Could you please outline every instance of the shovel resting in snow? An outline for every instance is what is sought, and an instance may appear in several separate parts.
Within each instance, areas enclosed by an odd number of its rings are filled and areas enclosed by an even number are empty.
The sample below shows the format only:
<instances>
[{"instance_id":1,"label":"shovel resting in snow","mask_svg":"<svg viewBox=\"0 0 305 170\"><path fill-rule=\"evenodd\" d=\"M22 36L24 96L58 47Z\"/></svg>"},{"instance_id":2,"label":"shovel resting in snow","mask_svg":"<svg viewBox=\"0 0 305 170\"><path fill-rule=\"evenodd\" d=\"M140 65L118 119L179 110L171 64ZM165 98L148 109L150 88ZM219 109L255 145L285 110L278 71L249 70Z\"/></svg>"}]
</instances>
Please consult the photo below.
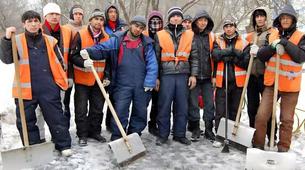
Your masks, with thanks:
<instances>
[{"instance_id":1,"label":"shovel resting in snow","mask_svg":"<svg viewBox=\"0 0 305 170\"><path fill-rule=\"evenodd\" d=\"M122 166L127 164L132 161L144 155L146 151L146 150L141 140L139 135L137 133L133 133L127 136L117 115L116 111L115 111L111 102L109 99L108 95L107 95L103 85L94 67L92 66L91 65L91 69L99 86L104 97L106 101L114 119L121 133L122 137L122 138L116 140L108 143L111 149L118 164Z\"/></svg>"},{"instance_id":2,"label":"shovel resting in snow","mask_svg":"<svg viewBox=\"0 0 305 170\"><path fill-rule=\"evenodd\" d=\"M53 160L53 156L54 144L50 142L40 143L42 144L29 145L28 133L27 128L25 116L24 106L21 92L20 73L20 69L17 54L15 34L12 32L12 43L13 59L15 67L15 79L17 86L18 99L22 129L23 139L25 147L1 152L2 162L4 170L16 170L28 168L32 168L36 166L43 165L47 164Z\"/></svg>"},{"instance_id":3,"label":"shovel resting in snow","mask_svg":"<svg viewBox=\"0 0 305 170\"><path fill-rule=\"evenodd\" d=\"M276 68L274 84L273 108L272 115L272 121L270 141L270 146L269 151L265 151L255 148L248 148L247 150L246 163L246 168L244 169L259 170L268 170L272 169L277 170L277 169L286 170L294 170L296 166L296 156L294 153L290 152L273 152L277 150L274 145L275 122L276 114L276 106L278 94L279 68L280 60L280 56L281 55L277 54L276 59Z\"/></svg>"}]
</instances>

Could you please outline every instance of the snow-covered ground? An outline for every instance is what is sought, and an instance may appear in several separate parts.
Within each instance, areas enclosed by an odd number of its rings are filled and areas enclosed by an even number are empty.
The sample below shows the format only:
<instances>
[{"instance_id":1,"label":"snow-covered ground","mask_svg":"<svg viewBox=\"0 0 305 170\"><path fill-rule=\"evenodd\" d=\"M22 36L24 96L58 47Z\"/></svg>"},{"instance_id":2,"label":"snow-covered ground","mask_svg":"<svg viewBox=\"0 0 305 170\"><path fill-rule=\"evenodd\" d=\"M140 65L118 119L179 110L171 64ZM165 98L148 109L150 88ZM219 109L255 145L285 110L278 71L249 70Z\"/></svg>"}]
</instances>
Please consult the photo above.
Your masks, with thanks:
<instances>
[{"instance_id":1,"label":"snow-covered ground","mask_svg":"<svg viewBox=\"0 0 305 170\"><path fill-rule=\"evenodd\" d=\"M89 140L87 147L78 147L75 131L75 124L72 117L70 130L72 138L72 149L74 153L73 157L66 158L60 157L57 152L54 152L55 158L54 160L45 166L37 167L34 169L73 169L75 170L88 169L170 169L224 169L228 170L232 169L244 169L246 161L246 154L231 147L229 154L221 153L221 148L214 148L210 142L204 139L189 146L185 146L170 140L169 144L160 147L155 145L155 137L152 136L145 130L141 138L147 150L147 152L145 156L127 166L120 168L116 166L110 149L107 144L99 143L93 140ZM11 89L13 73L13 67L0 63L0 76L2 80L0 91L0 114L6 114L1 118L3 135L0 139L1 146L0 150L8 150L14 148L19 148L22 146L20 141L18 132L15 125L14 110L14 104L11 95ZM291 152L294 152L297 156L297 170L305 170L305 135L304 130L300 133L293 136L293 141L291 147ZM305 91L301 91L298 108L305 110ZM103 133L109 140L110 136L103 126ZM298 114L302 121L305 117L305 114L299 111ZM241 119L243 122L247 122L247 116L244 114ZM0 169L2 169L2 162L0 158ZM50 136L47 132L47 139L50 140ZM303 87L305 84L305 79L303 79ZM186 136L190 137L189 131Z\"/></svg>"}]
</instances>

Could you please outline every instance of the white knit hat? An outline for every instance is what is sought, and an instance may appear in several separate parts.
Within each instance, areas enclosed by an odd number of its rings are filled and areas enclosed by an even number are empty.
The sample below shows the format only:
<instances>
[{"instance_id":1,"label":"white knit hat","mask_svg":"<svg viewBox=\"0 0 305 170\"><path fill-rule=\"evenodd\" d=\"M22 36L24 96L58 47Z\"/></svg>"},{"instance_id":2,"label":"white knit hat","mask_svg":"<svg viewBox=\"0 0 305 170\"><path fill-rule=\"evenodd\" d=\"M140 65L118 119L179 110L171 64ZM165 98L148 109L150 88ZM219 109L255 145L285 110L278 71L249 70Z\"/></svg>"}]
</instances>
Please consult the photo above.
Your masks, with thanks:
<instances>
[{"instance_id":1,"label":"white knit hat","mask_svg":"<svg viewBox=\"0 0 305 170\"><path fill-rule=\"evenodd\" d=\"M61 11L59 5L58 5L54 3L50 3L46 4L43 8L43 15L44 17L49 14L52 13L53 13L61 14Z\"/></svg>"}]
</instances>

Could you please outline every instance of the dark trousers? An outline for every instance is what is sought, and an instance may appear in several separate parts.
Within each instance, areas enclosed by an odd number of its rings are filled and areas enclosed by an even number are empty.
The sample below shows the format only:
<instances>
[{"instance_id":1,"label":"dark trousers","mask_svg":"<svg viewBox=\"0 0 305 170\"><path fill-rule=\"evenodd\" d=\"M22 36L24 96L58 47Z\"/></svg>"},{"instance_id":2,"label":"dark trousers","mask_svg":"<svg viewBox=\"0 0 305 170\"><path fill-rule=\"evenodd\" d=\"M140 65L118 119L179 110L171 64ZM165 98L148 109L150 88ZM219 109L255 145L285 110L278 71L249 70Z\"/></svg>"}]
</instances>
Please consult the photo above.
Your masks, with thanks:
<instances>
[{"instance_id":1,"label":"dark trousers","mask_svg":"<svg viewBox=\"0 0 305 170\"><path fill-rule=\"evenodd\" d=\"M100 134L101 132L101 126L103 118L103 108L105 99L104 98L96 82L93 86L88 86L77 84L75 84L75 93L74 97L75 111L75 120L77 132L77 136L80 137L87 137L90 135ZM88 101L89 103L89 113L88 110Z\"/></svg>"},{"instance_id":2,"label":"dark trousers","mask_svg":"<svg viewBox=\"0 0 305 170\"><path fill-rule=\"evenodd\" d=\"M60 151L71 147L71 139L68 128L67 123L67 117L65 117L63 113L61 100L60 96L59 87L57 92L51 91L45 93L38 96L33 96L33 100L23 100L24 104L25 114L28 132L29 142L30 145L41 143L40 138L40 133L38 128L36 125L37 120L35 111L38 105L41 108L43 116L49 128L52 138L52 139L55 144L55 148ZM15 99L17 120L16 123L22 140L23 142L22 128L19 108L18 101L19 100Z\"/></svg>"},{"instance_id":3,"label":"dark trousers","mask_svg":"<svg viewBox=\"0 0 305 170\"><path fill-rule=\"evenodd\" d=\"M200 119L200 109L198 103L198 96L202 94L204 105L205 103L204 108L203 120L206 122L213 122L214 118L215 118L214 114L215 110L214 103L214 91L212 86L211 79L207 79L205 80L197 80L197 83L195 88L191 90L190 91L189 100L188 119L191 121L199 121Z\"/></svg>"},{"instance_id":4,"label":"dark trousers","mask_svg":"<svg viewBox=\"0 0 305 170\"><path fill-rule=\"evenodd\" d=\"M63 103L64 105L64 114L67 118L68 124L67 124L69 128L70 126L70 120L71 116L70 107L70 100L72 89L74 87L71 87L69 88L65 91Z\"/></svg>"},{"instance_id":5,"label":"dark trousers","mask_svg":"<svg viewBox=\"0 0 305 170\"><path fill-rule=\"evenodd\" d=\"M128 134L135 133L139 133L137 134L141 135L141 132L145 129L147 122L147 103L150 99L151 95L151 92L146 92L144 91L144 87L134 86L117 86L116 88L115 86L113 93L113 97L115 104L115 109L117 113L123 127L127 133ZM121 134L114 119L112 117L111 122L111 127L113 132L112 133L111 140L115 140L121 137ZM132 101L132 110L130 116L129 115L129 108Z\"/></svg>"},{"instance_id":6,"label":"dark trousers","mask_svg":"<svg viewBox=\"0 0 305 170\"><path fill-rule=\"evenodd\" d=\"M235 121L236 116L238 109L239 104L241 95L242 93L242 87L238 87L234 84L230 85L228 85L228 94L227 92L228 98L228 119ZM217 132L218 128L220 121L222 117L225 117L226 113L226 107L225 109L226 103L226 91L225 87L221 87L223 88L217 88L216 91L216 100L215 98L216 104L216 109L215 124L215 128Z\"/></svg>"},{"instance_id":7,"label":"dark trousers","mask_svg":"<svg viewBox=\"0 0 305 170\"><path fill-rule=\"evenodd\" d=\"M168 138L170 131L171 124L170 120L171 116L171 107L173 102L173 124L174 136L179 137L185 137L187 120L188 118L188 97L189 93L188 80L189 75L185 74L174 74L170 75L162 75L160 81L160 87L158 105L158 109L157 122L159 130L159 134L161 138Z\"/></svg>"},{"instance_id":8,"label":"dark trousers","mask_svg":"<svg viewBox=\"0 0 305 170\"><path fill-rule=\"evenodd\" d=\"M158 127L157 126L157 122L158 106L158 92L154 90L152 92L152 103L151 107L150 116L149 127L154 128Z\"/></svg>"}]
</instances>

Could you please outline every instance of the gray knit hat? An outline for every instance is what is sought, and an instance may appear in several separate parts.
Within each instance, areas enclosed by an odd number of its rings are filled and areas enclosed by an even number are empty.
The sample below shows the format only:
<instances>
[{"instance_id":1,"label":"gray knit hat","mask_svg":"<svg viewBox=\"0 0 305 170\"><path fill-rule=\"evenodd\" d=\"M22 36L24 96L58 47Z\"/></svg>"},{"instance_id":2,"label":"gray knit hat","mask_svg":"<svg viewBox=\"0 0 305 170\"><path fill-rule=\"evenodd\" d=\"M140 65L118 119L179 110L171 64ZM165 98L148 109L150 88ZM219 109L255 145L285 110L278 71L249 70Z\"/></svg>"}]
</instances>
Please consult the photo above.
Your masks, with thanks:
<instances>
[{"instance_id":1,"label":"gray knit hat","mask_svg":"<svg viewBox=\"0 0 305 170\"><path fill-rule=\"evenodd\" d=\"M144 25L142 26L146 27L146 24L147 22L144 16L142 16L136 15L138 16L134 16L130 22L130 24L136 23L139 24Z\"/></svg>"},{"instance_id":2,"label":"gray knit hat","mask_svg":"<svg viewBox=\"0 0 305 170\"><path fill-rule=\"evenodd\" d=\"M174 7L170 8L167 12L167 14L168 22L172 16L177 15L181 16L183 19L183 13L181 8L179 7Z\"/></svg>"},{"instance_id":3,"label":"gray knit hat","mask_svg":"<svg viewBox=\"0 0 305 170\"><path fill-rule=\"evenodd\" d=\"M94 9L89 18L89 20L90 22L92 18L97 17L103 17L105 19L104 13L99 9Z\"/></svg>"}]
</instances>

